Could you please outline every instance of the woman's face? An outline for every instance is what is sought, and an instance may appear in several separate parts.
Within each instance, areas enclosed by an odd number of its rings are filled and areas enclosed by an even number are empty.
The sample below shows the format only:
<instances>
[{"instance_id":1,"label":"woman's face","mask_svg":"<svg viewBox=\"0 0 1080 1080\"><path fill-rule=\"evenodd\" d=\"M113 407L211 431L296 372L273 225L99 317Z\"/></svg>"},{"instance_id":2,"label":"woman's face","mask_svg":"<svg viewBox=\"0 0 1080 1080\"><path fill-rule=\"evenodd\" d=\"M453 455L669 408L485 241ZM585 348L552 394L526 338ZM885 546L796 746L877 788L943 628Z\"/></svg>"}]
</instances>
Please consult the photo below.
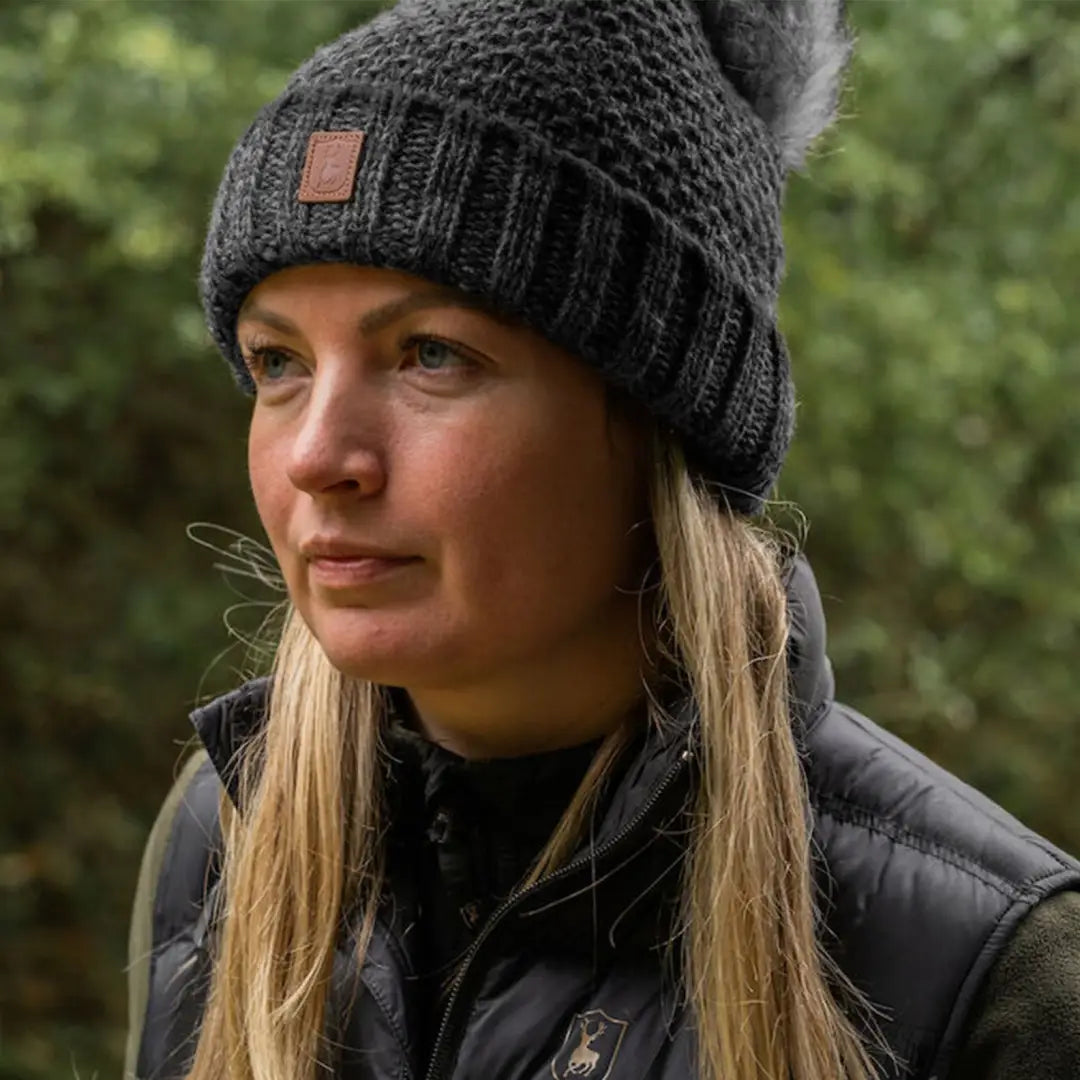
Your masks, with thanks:
<instances>
[{"instance_id":1,"label":"woman's face","mask_svg":"<svg viewBox=\"0 0 1080 1080\"><path fill-rule=\"evenodd\" d=\"M522 325L469 305L463 295L399 271L323 263L278 271L251 292L240 315L237 335L258 387L250 431L249 466L255 501L293 601L334 665L350 675L409 689L414 702L468 726L468 715L496 718L544 700L554 713L576 692L613 704L623 691L603 684L629 679L638 687L637 601L644 529L633 529L646 515L639 437L628 422L607 411L602 381L574 357Z\"/></svg>"}]
</instances>

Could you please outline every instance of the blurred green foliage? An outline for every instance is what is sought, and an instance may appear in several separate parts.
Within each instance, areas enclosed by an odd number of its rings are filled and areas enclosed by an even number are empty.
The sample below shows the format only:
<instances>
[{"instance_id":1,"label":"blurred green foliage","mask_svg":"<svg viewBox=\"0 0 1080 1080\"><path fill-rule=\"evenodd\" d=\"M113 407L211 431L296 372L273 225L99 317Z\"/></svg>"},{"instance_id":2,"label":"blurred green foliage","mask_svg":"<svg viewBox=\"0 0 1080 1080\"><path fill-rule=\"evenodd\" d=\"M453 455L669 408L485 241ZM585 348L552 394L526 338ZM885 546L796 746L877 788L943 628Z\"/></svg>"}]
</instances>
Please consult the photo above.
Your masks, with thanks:
<instances>
[{"instance_id":1,"label":"blurred green foliage","mask_svg":"<svg viewBox=\"0 0 1080 1080\"><path fill-rule=\"evenodd\" d=\"M213 192L234 139L310 50L376 11L377 0L203 2L131 0L12 0L0 7L0 544L0 674L4 770L0 801L0 1080L118 1076L123 1039L127 920L141 846L189 734L185 709L239 677L220 614L238 598L183 529L206 520L260 536L247 489L243 445L247 406L209 346L195 297L199 250ZM800 504L811 523L807 545L825 594L841 693L1061 844L1080 851L1079 769L1080 541L1080 315L1075 290L1080 248L1080 5L1019 0L883 3L854 0L850 11L860 39L843 121L788 190L789 271L782 311L800 388L799 432L780 494Z\"/></svg>"}]
</instances>

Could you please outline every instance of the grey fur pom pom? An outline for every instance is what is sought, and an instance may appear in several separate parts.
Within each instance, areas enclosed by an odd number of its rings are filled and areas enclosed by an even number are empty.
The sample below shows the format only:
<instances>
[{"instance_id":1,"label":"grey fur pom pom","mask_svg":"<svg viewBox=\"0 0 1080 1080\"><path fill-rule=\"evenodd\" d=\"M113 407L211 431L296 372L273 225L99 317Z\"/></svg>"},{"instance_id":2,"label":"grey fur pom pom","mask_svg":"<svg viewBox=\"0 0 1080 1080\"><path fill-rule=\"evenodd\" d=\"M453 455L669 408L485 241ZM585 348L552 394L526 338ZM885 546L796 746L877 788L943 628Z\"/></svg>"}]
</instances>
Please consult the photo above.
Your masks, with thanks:
<instances>
[{"instance_id":1,"label":"grey fur pom pom","mask_svg":"<svg viewBox=\"0 0 1080 1080\"><path fill-rule=\"evenodd\" d=\"M790 169L802 166L809 145L833 121L843 74L851 54L852 40L845 23L844 0L698 0L697 6L708 41L726 76L764 121L778 141L785 166Z\"/></svg>"}]
</instances>

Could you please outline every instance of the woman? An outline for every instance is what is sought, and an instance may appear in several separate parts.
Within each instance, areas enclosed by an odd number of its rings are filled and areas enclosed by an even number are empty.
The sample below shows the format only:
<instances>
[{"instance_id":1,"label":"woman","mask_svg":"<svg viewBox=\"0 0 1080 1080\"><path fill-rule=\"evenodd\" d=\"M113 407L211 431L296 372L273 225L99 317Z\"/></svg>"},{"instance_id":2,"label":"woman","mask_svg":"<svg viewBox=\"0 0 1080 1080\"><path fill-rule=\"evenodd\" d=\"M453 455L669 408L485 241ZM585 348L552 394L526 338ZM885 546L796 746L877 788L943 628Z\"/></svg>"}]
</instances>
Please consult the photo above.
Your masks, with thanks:
<instances>
[{"instance_id":1,"label":"woman","mask_svg":"<svg viewBox=\"0 0 1080 1080\"><path fill-rule=\"evenodd\" d=\"M776 1078L1018 1076L1068 1076L1080 1069L1080 865L871 722L834 701L820 604L809 568L754 524L791 439L793 396L785 347L776 327L782 181L831 117L849 45L836 3L555 2L410 0L315 53L241 138L226 169L210 225L200 285L212 335L254 401L249 444L251 489L289 594L272 672L193 715L203 746L171 793L147 849L133 927L131 1075L216 1080L421 1077Z\"/></svg>"}]
</instances>

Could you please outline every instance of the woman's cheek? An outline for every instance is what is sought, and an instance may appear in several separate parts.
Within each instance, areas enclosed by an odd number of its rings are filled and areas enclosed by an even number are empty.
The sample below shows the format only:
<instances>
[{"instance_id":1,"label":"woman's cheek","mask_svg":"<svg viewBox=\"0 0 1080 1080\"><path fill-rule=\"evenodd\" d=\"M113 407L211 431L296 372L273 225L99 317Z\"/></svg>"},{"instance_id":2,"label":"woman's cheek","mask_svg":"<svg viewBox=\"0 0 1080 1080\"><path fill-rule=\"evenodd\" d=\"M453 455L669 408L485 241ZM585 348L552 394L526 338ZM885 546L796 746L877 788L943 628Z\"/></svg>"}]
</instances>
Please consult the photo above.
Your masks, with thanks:
<instances>
[{"instance_id":1,"label":"woman's cheek","mask_svg":"<svg viewBox=\"0 0 1080 1080\"><path fill-rule=\"evenodd\" d=\"M292 501L297 494L289 482L282 461L279 440L275 440L264 424L258 424L253 420L249 441L248 467L250 483L257 512L280 563L285 559L286 528Z\"/></svg>"}]
</instances>

